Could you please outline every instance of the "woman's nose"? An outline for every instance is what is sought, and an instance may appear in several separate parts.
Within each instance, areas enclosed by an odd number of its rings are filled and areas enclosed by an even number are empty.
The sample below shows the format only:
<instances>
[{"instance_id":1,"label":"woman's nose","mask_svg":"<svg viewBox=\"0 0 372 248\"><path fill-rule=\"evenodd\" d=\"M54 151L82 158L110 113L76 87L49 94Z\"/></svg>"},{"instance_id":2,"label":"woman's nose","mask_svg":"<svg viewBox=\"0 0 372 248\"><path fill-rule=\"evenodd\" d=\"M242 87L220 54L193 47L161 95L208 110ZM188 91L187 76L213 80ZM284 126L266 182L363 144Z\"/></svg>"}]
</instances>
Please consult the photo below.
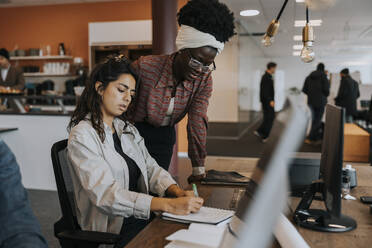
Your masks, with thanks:
<instances>
[{"instance_id":1,"label":"woman's nose","mask_svg":"<svg viewBox=\"0 0 372 248\"><path fill-rule=\"evenodd\" d=\"M124 99L125 101L130 102L131 98L130 94L128 92L126 95L125 93Z\"/></svg>"}]
</instances>

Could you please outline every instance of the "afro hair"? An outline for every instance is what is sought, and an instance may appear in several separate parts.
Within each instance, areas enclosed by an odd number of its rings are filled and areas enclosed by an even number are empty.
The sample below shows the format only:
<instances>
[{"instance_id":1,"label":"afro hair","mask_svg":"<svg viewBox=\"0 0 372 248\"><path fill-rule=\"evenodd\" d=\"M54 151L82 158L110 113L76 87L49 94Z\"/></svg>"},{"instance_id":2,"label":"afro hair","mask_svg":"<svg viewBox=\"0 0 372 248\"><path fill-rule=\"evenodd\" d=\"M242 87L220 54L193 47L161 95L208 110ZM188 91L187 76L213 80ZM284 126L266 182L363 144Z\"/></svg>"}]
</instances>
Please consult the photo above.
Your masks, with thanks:
<instances>
[{"instance_id":1,"label":"afro hair","mask_svg":"<svg viewBox=\"0 0 372 248\"><path fill-rule=\"evenodd\" d=\"M187 25L192 27L202 32L211 34L219 41L225 43L235 34L234 29L234 15L225 4L221 3L217 0L189 0L186 5L182 7L177 15L179 25Z\"/></svg>"}]
</instances>

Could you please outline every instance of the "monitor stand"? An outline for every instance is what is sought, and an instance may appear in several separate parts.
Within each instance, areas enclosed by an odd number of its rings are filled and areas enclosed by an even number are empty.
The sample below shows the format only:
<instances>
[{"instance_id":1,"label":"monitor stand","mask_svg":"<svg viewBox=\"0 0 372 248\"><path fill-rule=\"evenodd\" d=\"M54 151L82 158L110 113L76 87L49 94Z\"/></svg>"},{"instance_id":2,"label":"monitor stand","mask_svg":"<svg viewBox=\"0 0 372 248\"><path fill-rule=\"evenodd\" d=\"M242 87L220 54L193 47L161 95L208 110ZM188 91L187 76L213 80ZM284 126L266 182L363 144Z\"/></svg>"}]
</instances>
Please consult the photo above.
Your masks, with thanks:
<instances>
[{"instance_id":1,"label":"monitor stand","mask_svg":"<svg viewBox=\"0 0 372 248\"><path fill-rule=\"evenodd\" d=\"M294 214L294 221L300 226L305 228L323 232L343 232L350 231L356 228L357 225L354 219L344 215L337 216L333 216L325 210L315 209L309 209L314 197L317 192L322 192L323 187L324 183L320 181L312 183L299 204Z\"/></svg>"}]
</instances>

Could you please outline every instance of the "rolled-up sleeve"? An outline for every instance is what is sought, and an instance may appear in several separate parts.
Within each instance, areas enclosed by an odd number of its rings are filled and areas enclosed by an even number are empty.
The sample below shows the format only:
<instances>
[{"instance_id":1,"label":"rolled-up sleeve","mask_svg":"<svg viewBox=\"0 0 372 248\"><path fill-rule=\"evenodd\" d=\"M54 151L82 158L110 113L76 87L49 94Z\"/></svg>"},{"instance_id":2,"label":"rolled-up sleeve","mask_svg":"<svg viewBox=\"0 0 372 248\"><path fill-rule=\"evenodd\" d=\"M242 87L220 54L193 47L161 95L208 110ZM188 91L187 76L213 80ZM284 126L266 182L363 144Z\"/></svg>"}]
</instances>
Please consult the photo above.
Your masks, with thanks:
<instances>
[{"instance_id":1,"label":"rolled-up sleeve","mask_svg":"<svg viewBox=\"0 0 372 248\"><path fill-rule=\"evenodd\" d=\"M190 108L188 112L187 134L188 140L188 154L191 161L193 167L204 167L205 158L207 154L206 149L206 139L208 123L207 111L209 103L209 99L212 93L212 79L210 74L203 88L197 93L192 101Z\"/></svg>"},{"instance_id":2,"label":"rolled-up sleeve","mask_svg":"<svg viewBox=\"0 0 372 248\"><path fill-rule=\"evenodd\" d=\"M71 133L70 136L68 146L68 156L74 171L80 181L81 186L88 196L89 200L98 208L105 213L109 215L114 215L127 217L132 216L142 219L148 219L150 215L150 209L152 196L146 194L134 192L125 189L117 182L113 176L110 168L100 152L99 146L96 141L89 132L84 133Z\"/></svg>"},{"instance_id":3,"label":"rolled-up sleeve","mask_svg":"<svg viewBox=\"0 0 372 248\"><path fill-rule=\"evenodd\" d=\"M170 174L168 172L158 165L156 161L152 158L147 149L144 143L144 139L140 135L137 129L133 126L133 131L138 138L137 142L140 149L144 158L146 164L149 186L150 191L157 194L161 197L165 195L166 190L173 184L177 184Z\"/></svg>"}]
</instances>

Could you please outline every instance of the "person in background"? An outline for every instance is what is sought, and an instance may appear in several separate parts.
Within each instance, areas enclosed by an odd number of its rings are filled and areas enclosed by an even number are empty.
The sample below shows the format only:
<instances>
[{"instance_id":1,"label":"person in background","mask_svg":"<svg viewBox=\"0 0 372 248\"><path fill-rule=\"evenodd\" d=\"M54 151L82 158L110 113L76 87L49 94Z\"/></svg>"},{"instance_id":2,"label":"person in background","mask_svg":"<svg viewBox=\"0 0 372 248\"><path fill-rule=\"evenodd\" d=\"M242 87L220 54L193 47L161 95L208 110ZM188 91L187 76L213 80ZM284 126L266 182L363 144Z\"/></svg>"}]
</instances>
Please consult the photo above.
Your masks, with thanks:
<instances>
[{"instance_id":1,"label":"person in background","mask_svg":"<svg viewBox=\"0 0 372 248\"><path fill-rule=\"evenodd\" d=\"M23 186L21 180L21 176L18 164L14 155L4 141L0 139L0 248L46 248L47 244L43 236L42 236L39 224L31 209L26 190Z\"/></svg>"},{"instance_id":2,"label":"person in background","mask_svg":"<svg viewBox=\"0 0 372 248\"><path fill-rule=\"evenodd\" d=\"M310 75L306 77L304 85L302 90L307 96L307 102L312 114L312 121L310 133L304 143L311 144L316 144L322 140L321 129L321 123L328 97L330 93L330 84L326 74L325 67L323 63L319 63L316 70L310 73Z\"/></svg>"},{"instance_id":3,"label":"person in background","mask_svg":"<svg viewBox=\"0 0 372 248\"><path fill-rule=\"evenodd\" d=\"M126 120L126 112L136 92L136 83L135 76L130 67L130 62L122 56L109 58L105 63L98 64L92 72L69 123L70 132L67 149L75 195L78 222L83 230L119 233L123 236L117 247L123 247L151 221L150 215L151 211L160 211L184 215L199 211L203 203L203 199L194 196L193 191L184 191L178 186L169 173L158 165L148 152L143 139L136 128ZM159 197L152 197L149 192L159 195ZM161 196L169 196L175 198L165 198Z\"/></svg>"},{"instance_id":4,"label":"person in background","mask_svg":"<svg viewBox=\"0 0 372 248\"><path fill-rule=\"evenodd\" d=\"M275 117L275 111L274 106L275 108L274 94L275 96L274 88L274 84L273 75L276 70L277 64L273 62L267 63L267 68L265 73L262 77L260 85L260 100L262 105L263 115L263 121L259 128L254 132L255 135L261 138L262 142L266 142L270 134L273 124Z\"/></svg>"},{"instance_id":5,"label":"person in background","mask_svg":"<svg viewBox=\"0 0 372 248\"><path fill-rule=\"evenodd\" d=\"M357 113L357 100L360 96L359 86L357 82L353 79L351 77L349 74L349 70L350 69L346 68L340 71L341 80L340 85L337 96L335 100L336 105L342 107L346 109L346 122L350 122L349 123L353 122L353 118Z\"/></svg>"},{"instance_id":6,"label":"person in background","mask_svg":"<svg viewBox=\"0 0 372 248\"><path fill-rule=\"evenodd\" d=\"M166 170L169 168L176 139L175 125L182 120L184 116L188 115L187 131L188 143L188 153L192 166L192 175L188 178L188 182L201 180L205 175L205 168L207 124L207 110L212 91L212 71L216 70L215 59L216 55L222 52L224 45L234 34L234 16L227 6L217 0L190 0L180 10L178 14L178 23L180 27L176 40L177 52L169 55L154 55L141 57L131 65L139 80L138 98L131 119L143 137L147 148L152 157Z\"/></svg>"},{"instance_id":7,"label":"person in background","mask_svg":"<svg viewBox=\"0 0 372 248\"><path fill-rule=\"evenodd\" d=\"M0 80L0 89L4 88L9 87L12 89L20 90L24 90L25 82L22 71L18 68L11 65L9 61L9 53L6 49L2 48L0 50L0 67L1 71Z\"/></svg>"}]
</instances>

